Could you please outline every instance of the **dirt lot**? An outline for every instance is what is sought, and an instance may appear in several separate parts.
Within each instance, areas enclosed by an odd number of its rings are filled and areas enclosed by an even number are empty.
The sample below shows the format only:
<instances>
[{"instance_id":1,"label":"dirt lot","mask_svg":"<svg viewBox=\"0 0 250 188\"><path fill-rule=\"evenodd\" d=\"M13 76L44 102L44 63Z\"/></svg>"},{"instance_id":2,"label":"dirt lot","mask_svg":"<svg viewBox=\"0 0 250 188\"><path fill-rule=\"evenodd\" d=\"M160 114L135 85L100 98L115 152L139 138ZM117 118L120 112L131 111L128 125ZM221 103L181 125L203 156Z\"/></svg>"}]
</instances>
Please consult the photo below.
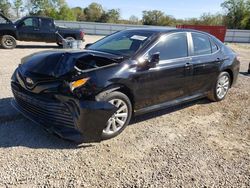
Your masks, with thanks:
<instances>
[{"instance_id":1,"label":"dirt lot","mask_svg":"<svg viewBox=\"0 0 250 188\"><path fill-rule=\"evenodd\" d=\"M227 99L219 103L211 103L206 99L193 102L181 107L139 117L117 138L97 144L84 144L79 147L47 133L40 127L20 116L15 114L6 119L0 119L0 187L106 187L211 187L250 187L250 77L241 73L237 85L231 90ZM12 96L10 89L10 76L19 63L21 58L34 52L57 48L53 45L38 43L21 43L16 50L6 50L0 49L0 113L13 113L9 102ZM229 45L238 52L242 61L241 72L246 72L248 63L250 59L250 45ZM100 37L88 36L87 42L93 41Z\"/></svg>"}]
</instances>

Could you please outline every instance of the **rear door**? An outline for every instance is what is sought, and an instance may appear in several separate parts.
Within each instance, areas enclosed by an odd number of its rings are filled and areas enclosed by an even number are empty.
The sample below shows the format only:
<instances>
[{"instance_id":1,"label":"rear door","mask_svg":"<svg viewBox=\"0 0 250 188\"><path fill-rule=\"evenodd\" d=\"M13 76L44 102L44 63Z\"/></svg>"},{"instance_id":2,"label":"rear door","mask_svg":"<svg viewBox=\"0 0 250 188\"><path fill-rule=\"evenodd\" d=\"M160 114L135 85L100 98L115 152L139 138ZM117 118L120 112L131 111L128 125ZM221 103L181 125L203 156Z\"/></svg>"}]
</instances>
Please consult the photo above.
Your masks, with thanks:
<instances>
[{"instance_id":1,"label":"rear door","mask_svg":"<svg viewBox=\"0 0 250 188\"><path fill-rule=\"evenodd\" d=\"M187 33L184 32L180 33L171 34L167 36L163 36L157 44L149 50L148 55L160 52L160 60L156 67L152 68L148 70L138 70L133 76L135 92L136 109L139 109L154 105L157 105L162 103L167 102L180 98L184 97L188 95L188 83L192 77L191 67L189 67L191 60L189 56L188 40Z\"/></svg>"},{"instance_id":2,"label":"rear door","mask_svg":"<svg viewBox=\"0 0 250 188\"><path fill-rule=\"evenodd\" d=\"M220 52L218 47L212 40L208 35L200 33L193 32L192 34L191 32L192 38L192 57L193 73L193 77L192 82L189 86L190 93L191 95L195 94L202 93L209 91L214 83L219 73L220 57Z\"/></svg>"},{"instance_id":3,"label":"rear door","mask_svg":"<svg viewBox=\"0 0 250 188\"><path fill-rule=\"evenodd\" d=\"M18 33L19 35L19 39L25 41L39 41L41 37L39 33L39 19L35 17L34 18L30 17L25 19L21 21L20 22L17 26Z\"/></svg>"},{"instance_id":4,"label":"rear door","mask_svg":"<svg viewBox=\"0 0 250 188\"><path fill-rule=\"evenodd\" d=\"M47 42L56 42L57 37L56 34L56 28L54 22L54 20L49 18L41 18L41 21L40 32L42 39L40 40Z\"/></svg>"}]
</instances>

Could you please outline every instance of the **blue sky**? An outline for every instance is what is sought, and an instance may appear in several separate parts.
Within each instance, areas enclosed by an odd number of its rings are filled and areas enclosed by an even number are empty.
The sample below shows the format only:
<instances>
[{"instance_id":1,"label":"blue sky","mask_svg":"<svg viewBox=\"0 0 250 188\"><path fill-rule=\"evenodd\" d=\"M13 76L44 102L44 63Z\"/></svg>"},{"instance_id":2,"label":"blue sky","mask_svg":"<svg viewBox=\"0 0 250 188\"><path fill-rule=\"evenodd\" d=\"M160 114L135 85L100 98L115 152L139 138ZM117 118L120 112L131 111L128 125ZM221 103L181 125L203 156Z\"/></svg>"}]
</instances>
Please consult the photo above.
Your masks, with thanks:
<instances>
[{"instance_id":1,"label":"blue sky","mask_svg":"<svg viewBox=\"0 0 250 188\"><path fill-rule=\"evenodd\" d=\"M106 9L118 8L121 10L121 14L122 18L128 18L132 15L135 15L141 18L143 10L151 10L155 9L160 10L164 12L169 15L171 15L177 18L184 18L199 17L202 13L207 12L214 13L218 12L222 12L220 5L225 0L134 0L130 1L106 0L97 0L93 1L87 0L66 0L70 7L74 7L77 6L84 7L88 6L90 3L95 2L100 3Z\"/></svg>"}]
</instances>

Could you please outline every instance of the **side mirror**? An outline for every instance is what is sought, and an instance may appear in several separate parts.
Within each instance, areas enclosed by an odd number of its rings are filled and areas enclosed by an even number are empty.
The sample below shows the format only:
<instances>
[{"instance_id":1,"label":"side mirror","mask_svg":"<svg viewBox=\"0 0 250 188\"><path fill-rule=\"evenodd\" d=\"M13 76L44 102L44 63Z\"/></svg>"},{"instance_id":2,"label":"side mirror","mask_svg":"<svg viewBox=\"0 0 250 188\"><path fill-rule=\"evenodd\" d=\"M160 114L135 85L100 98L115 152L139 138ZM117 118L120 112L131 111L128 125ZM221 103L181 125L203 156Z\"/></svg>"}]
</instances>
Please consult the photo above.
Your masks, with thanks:
<instances>
[{"instance_id":1,"label":"side mirror","mask_svg":"<svg viewBox=\"0 0 250 188\"><path fill-rule=\"evenodd\" d=\"M149 56L148 58L144 59L145 58L139 59L139 63L138 66L139 70L145 70L156 67L157 63L158 64L160 60L160 53L159 52L155 53Z\"/></svg>"},{"instance_id":2,"label":"side mirror","mask_svg":"<svg viewBox=\"0 0 250 188\"><path fill-rule=\"evenodd\" d=\"M160 59L160 52L155 52L157 53L152 54L149 59L148 62L150 65L154 65L154 66L159 63Z\"/></svg>"},{"instance_id":3,"label":"side mirror","mask_svg":"<svg viewBox=\"0 0 250 188\"><path fill-rule=\"evenodd\" d=\"M85 45L85 49L86 49L92 45L94 43L89 43Z\"/></svg>"}]
</instances>

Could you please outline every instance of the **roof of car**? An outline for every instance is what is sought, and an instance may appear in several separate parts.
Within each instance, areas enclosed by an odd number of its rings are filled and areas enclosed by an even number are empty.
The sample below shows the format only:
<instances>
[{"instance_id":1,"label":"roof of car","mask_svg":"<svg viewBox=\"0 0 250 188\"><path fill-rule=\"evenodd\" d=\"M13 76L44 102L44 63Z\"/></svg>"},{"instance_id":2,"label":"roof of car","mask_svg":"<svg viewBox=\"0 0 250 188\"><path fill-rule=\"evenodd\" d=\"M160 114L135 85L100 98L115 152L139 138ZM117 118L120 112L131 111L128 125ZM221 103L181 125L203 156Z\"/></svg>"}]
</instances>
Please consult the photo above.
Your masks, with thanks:
<instances>
[{"instance_id":1,"label":"roof of car","mask_svg":"<svg viewBox=\"0 0 250 188\"><path fill-rule=\"evenodd\" d=\"M201 31L191 29L187 29L168 27L165 28L161 27L151 27L149 28L135 28L127 29L127 31L138 31L145 32L145 31L157 33L165 33L180 32L198 32L207 34L209 34Z\"/></svg>"}]
</instances>

